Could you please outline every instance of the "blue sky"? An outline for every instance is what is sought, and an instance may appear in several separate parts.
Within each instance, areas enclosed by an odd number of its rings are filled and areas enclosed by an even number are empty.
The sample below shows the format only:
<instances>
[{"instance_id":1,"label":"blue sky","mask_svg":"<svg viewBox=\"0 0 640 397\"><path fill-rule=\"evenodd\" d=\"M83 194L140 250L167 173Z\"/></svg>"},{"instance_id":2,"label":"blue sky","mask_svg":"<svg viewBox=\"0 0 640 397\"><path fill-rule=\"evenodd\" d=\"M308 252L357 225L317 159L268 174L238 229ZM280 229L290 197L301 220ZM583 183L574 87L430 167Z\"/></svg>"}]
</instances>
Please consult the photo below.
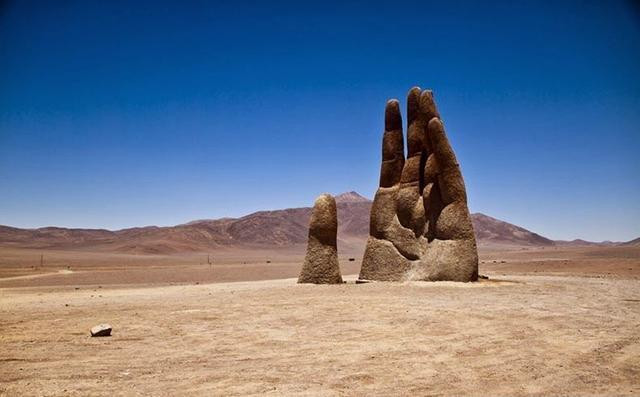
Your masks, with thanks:
<instances>
[{"instance_id":1,"label":"blue sky","mask_svg":"<svg viewBox=\"0 0 640 397\"><path fill-rule=\"evenodd\" d=\"M384 105L388 98L398 97L404 106L406 92L414 85L433 89L465 177L471 210L504 219L554 239L627 240L640 236L640 10L630 2L329 2L169 2L15 1L0 5L0 224L22 227L57 226L117 228L155 224L171 225L196 219L243 215L258 210L310 205L319 193L355 190L371 198L377 187Z\"/></svg>"}]
</instances>

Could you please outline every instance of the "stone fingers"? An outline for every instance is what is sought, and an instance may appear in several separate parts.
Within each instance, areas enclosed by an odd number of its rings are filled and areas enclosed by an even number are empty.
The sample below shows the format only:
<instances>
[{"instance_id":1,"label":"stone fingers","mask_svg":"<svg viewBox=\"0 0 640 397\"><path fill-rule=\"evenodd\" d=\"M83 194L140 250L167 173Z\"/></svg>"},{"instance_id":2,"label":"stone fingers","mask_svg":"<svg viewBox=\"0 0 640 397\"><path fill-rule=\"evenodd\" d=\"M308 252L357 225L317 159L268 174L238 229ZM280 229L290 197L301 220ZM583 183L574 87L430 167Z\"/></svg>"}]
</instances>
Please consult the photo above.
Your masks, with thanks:
<instances>
[{"instance_id":1,"label":"stone fingers","mask_svg":"<svg viewBox=\"0 0 640 397\"><path fill-rule=\"evenodd\" d=\"M312 212L309 227L309 235L307 249L305 258L298 281L298 283L333 284L338 284L342 283L342 279L339 266L337 252L337 208L335 200L330 194L323 194L316 199Z\"/></svg>"},{"instance_id":2,"label":"stone fingers","mask_svg":"<svg viewBox=\"0 0 640 397\"><path fill-rule=\"evenodd\" d=\"M454 202L464 202L466 206L467 197L465 187L460 168L453 150L446 135L442 122L439 118L435 117L428 122L428 133L429 139L438 167L438 181L441 193L442 201L445 206Z\"/></svg>"},{"instance_id":3,"label":"stone fingers","mask_svg":"<svg viewBox=\"0 0 640 397\"><path fill-rule=\"evenodd\" d=\"M383 137L382 152L382 161L379 187L390 187L399 183L404 165L404 147L402 125L402 119L398 101L396 100L391 100L387 102L385 110L385 129Z\"/></svg>"}]
</instances>

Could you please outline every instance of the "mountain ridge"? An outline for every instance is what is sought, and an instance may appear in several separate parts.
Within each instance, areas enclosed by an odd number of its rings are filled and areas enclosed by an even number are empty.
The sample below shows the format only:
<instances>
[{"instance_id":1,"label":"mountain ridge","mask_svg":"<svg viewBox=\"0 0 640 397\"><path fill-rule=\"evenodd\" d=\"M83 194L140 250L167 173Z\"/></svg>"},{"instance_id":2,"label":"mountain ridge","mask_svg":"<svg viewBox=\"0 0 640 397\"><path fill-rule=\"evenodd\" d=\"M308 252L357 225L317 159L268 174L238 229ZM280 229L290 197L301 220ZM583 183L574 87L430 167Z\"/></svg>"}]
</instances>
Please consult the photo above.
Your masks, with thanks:
<instances>
[{"instance_id":1,"label":"mountain ridge","mask_svg":"<svg viewBox=\"0 0 640 397\"><path fill-rule=\"evenodd\" d=\"M346 192L336 195L335 198L336 203L347 203L368 202L372 201L365 197L354 191L348 191L350 192Z\"/></svg>"},{"instance_id":2,"label":"mountain ridge","mask_svg":"<svg viewBox=\"0 0 640 397\"><path fill-rule=\"evenodd\" d=\"M0 245L13 247L63 249L90 249L129 253L158 254L204 251L236 247L261 248L284 248L294 246L302 246L307 243L308 223L311 213L311 207L300 207L275 210L258 211L238 218L201 219L173 226L151 226L127 228L113 231L104 229L46 227L34 229L23 229L0 225ZM481 213L475 213L471 215L479 246L503 245L512 246L543 246L614 245L619 243L596 243L579 240L569 241L555 241L518 226ZM372 202L354 191L336 195L339 222L338 239L341 248L354 250L362 248L369 233L369 216ZM640 239L636 239L622 244L639 244Z\"/></svg>"}]
</instances>

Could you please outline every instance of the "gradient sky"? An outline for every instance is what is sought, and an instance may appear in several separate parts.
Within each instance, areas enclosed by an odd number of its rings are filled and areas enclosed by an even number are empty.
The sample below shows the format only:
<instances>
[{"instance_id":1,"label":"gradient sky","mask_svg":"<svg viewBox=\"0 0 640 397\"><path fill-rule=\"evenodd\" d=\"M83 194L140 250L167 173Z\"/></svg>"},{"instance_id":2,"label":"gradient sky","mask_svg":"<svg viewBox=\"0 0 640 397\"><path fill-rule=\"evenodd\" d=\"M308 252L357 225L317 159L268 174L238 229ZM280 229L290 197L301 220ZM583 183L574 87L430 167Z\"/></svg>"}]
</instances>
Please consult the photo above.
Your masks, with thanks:
<instances>
[{"instance_id":1,"label":"gradient sky","mask_svg":"<svg viewBox=\"0 0 640 397\"><path fill-rule=\"evenodd\" d=\"M422 2L217 2L5 1L0 4L0 224L22 227L59 226L115 229L143 225L172 225L196 219L243 215L258 210L310 205L319 193L355 190L371 198L377 187L384 105L388 98L398 97L404 106L406 92L414 85L432 88L465 177L471 210L509 221L554 239L627 240L640 236L640 12L632 2Z\"/></svg>"}]
</instances>

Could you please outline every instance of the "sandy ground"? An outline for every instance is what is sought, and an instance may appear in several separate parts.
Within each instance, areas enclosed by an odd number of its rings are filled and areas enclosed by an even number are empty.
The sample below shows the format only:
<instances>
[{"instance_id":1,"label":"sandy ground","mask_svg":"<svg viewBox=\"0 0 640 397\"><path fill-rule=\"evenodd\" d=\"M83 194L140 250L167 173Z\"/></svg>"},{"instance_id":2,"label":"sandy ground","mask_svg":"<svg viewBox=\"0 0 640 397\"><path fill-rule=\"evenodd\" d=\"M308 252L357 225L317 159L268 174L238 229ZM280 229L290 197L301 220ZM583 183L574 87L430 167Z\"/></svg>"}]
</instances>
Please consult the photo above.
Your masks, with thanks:
<instances>
[{"instance_id":1,"label":"sandy ground","mask_svg":"<svg viewBox=\"0 0 640 397\"><path fill-rule=\"evenodd\" d=\"M298 285L291 279L195 285L192 278L177 285L168 285L166 276L159 286L124 284L102 285L75 283L77 274L92 274L90 266L52 267L45 272L28 270L19 275L5 263L4 284L0 284L0 395L330 395L640 395L640 278L636 277L640 257L632 251L583 251L549 255L524 250L484 253L482 271L491 278L478 283L388 283L356 284L352 282L336 286ZM299 271L299 262L279 260L275 263L253 264L271 278L270 266L283 266L278 272ZM91 326L108 321L114 328L113 337L91 339L88 332ZM229 273L235 277L254 277L229 259ZM114 272L105 261L94 274L99 281L101 271ZM360 263L343 262L343 271ZM162 274L167 274L164 264L155 262ZM567 260L569 264L558 271L558 263ZM130 269L149 267L135 262Z\"/></svg>"},{"instance_id":2,"label":"sandy ground","mask_svg":"<svg viewBox=\"0 0 640 397\"><path fill-rule=\"evenodd\" d=\"M242 250L217 252L209 256L211 264L207 264L207 254L157 255L138 255L77 251L18 249L0 247L0 288L10 287L63 286L147 286L265 280L297 277L304 257L304 247L286 251L256 251ZM480 249L480 273L533 275L540 274L567 275L585 275L599 277L620 277L640 279L640 247L520 248L511 247L507 249ZM362 254L357 252L339 256L343 274L357 274L360 268ZM41 254L45 260L40 265Z\"/></svg>"}]
</instances>

